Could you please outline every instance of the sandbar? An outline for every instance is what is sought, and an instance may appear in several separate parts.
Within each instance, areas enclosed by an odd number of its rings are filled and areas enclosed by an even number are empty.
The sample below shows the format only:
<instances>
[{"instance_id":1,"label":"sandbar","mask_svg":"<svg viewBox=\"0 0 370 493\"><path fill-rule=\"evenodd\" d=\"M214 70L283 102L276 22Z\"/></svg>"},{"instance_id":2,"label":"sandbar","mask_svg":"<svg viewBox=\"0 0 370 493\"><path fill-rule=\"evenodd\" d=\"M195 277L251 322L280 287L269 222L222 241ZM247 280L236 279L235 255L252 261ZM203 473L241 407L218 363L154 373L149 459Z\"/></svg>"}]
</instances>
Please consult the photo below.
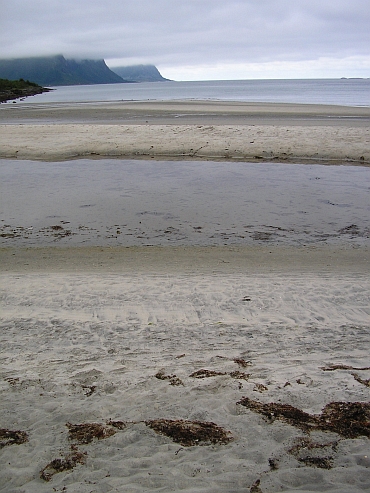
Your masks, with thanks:
<instances>
[{"instance_id":1,"label":"sandbar","mask_svg":"<svg viewBox=\"0 0 370 493\"><path fill-rule=\"evenodd\" d=\"M219 102L207 101L152 102L75 103L59 103L16 105L6 105L0 108L0 158L17 158L49 161L87 157L107 157L126 158L219 160L311 162L321 163L370 165L370 109L366 107L354 107L317 105Z\"/></svg>"}]
</instances>

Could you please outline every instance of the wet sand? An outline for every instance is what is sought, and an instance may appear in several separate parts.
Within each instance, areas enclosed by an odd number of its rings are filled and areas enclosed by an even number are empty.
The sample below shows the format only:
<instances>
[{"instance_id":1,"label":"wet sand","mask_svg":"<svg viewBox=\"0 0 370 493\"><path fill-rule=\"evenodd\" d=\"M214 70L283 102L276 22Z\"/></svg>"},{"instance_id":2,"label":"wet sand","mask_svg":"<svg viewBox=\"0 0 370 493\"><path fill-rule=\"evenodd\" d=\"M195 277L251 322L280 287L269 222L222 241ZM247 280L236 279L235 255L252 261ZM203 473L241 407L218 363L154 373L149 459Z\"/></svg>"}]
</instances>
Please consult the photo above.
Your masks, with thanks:
<instances>
[{"instance_id":1,"label":"wet sand","mask_svg":"<svg viewBox=\"0 0 370 493\"><path fill-rule=\"evenodd\" d=\"M177 125L181 124L192 125L200 124L205 125L251 125L258 124L271 125L275 124L279 125L324 126L354 126L363 127L368 126L370 118L370 108L332 105L281 103L259 103L212 101L126 101L104 102L66 103L28 103L24 105L8 105L0 107L0 123L72 123L99 124Z\"/></svg>"},{"instance_id":2,"label":"wet sand","mask_svg":"<svg viewBox=\"0 0 370 493\"><path fill-rule=\"evenodd\" d=\"M310 274L323 277L328 274L344 275L348 274L369 276L370 270L370 247L355 248L340 246L303 247L265 246L187 247L183 246L173 247L56 247L20 248L4 247L0 249L1 260L0 273L41 273L39 274L80 272L93 273L113 273L132 276L146 274L174 275L179 274L252 274L267 275L271 273L292 274Z\"/></svg>"},{"instance_id":3,"label":"wet sand","mask_svg":"<svg viewBox=\"0 0 370 493\"><path fill-rule=\"evenodd\" d=\"M22 247L45 246L180 246L267 245L271 246L336 245L364 246L370 242L370 208L367 184L370 178L370 169L365 167L308 165L272 163L169 161L86 159L51 163L3 159L0 171L0 194L2 198L0 225L0 245Z\"/></svg>"}]
</instances>

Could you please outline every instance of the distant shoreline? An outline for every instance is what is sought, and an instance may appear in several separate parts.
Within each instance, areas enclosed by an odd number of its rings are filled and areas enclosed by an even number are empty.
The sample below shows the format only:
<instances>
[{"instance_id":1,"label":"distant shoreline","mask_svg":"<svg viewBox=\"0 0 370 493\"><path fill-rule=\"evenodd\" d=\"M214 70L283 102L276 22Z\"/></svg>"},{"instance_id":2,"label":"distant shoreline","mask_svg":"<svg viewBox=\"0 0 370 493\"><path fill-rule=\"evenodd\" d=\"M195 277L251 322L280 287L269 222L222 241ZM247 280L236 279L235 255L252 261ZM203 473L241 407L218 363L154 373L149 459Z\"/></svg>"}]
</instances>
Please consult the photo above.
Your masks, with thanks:
<instances>
[{"instance_id":1,"label":"distant shoreline","mask_svg":"<svg viewBox=\"0 0 370 493\"><path fill-rule=\"evenodd\" d=\"M34 101L38 103L48 103L127 102L175 102L179 101L194 102L198 101L248 103L246 102L264 103L282 103L332 105L369 108L369 100L370 80L311 79L301 80L264 80L210 81L165 81L161 83L119 84L111 84L67 86L58 86L57 91L39 96ZM47 87L55 87L51 84L40 84Z\"/></svg>"}]
</instances>

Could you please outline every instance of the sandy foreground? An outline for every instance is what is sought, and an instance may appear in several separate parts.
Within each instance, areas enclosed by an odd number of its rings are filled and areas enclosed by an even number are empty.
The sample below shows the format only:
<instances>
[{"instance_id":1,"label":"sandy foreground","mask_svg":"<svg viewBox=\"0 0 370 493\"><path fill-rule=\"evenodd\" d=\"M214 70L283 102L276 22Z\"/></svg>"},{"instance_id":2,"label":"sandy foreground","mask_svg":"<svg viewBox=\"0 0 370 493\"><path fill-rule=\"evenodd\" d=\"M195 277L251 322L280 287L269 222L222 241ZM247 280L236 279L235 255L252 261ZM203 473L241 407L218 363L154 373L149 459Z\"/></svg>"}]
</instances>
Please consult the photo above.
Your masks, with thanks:
<instances>
[{"instance_id":1,"label":"sandy foreground","mask_svg":"<svg viewBox=\"0 0 370 493\"><path fill-rule=\"evenodd\" d=\"M1 253L1 332L0 429L27 433L1 437L0 468L1 492L102 492L117 491L256 492L301 491L361 492L370 488L369 409L363 411L361 432L348 436L348 422L342 416L343 430L305 428L305 423L287 421L271 412L264 415L245 407L245 396L256 404L286 404L317 417L329 403L369 403L369 250L365 248L228 248L143 248L120 249L82 248L3 249ZM185 428L185 435L168 436L157 432L167 425ZM195 435L201 426L210 426L210 436Z\"/></svg>"},{"instance_id":2,"label":"sandy foreground","mask_svg":"<svg viewBox=\"0 0 370 493\"><path fill-rule=\"evenodd\" d=\"M335 245L320 239L304 246L263 242L246 246L142 246L51 246L47 241L31 248L17 242L17 233L3 232L5 245L0 251L0 491L9 493L96 492L276 493L281 491L355 493L370 490L369 320L370 254L366 222L359 211L356 224L340 224ZM294 105L260 105L218 104L199 103L67 105L7 105L0 108L0 157L51 161L90 156L262 160L369 165L369 109ZM342 197L329 205L335 217L343 217ZM50 204L55 198L56 184L48 189ZM350 204L349 211L361 210Z\"/></svg>"},{"instance_id":3,"label":"sandy foreground","mask_svg":"<svg viewBox=\"0 0 370 493\"><path fill-rule=\"evenodd\" d=\"M110 157L128 157L164 159L252 160L266 160L271 161L349 163L364 165L370 164L370 109L366 107L350 107L315 105L273 104L187 101L189 102L134 102L59 104L32 104L6 105L0 108L0 158L12 158L42 160L59 160L93 156Z\"/></svg>"}]
</instances>

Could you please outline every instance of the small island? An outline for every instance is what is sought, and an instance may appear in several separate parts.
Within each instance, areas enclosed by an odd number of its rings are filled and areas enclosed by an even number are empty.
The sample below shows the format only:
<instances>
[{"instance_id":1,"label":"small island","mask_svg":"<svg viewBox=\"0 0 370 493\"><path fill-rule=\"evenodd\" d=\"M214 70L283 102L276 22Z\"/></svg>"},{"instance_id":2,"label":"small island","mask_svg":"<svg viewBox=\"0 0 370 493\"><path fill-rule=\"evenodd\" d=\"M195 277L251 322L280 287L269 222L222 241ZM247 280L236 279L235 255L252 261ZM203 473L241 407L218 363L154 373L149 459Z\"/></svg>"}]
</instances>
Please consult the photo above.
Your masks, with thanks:
<instances>
[{"instance_id":1,"label":"small island","mask_svg":"<svg viewBox=\"0 0 370 493\"><path fill-rule=\"evenodd\" d=\"M53 89L46 88L28 80L26 80L22 79L16 80L0 79L0 103L8 101L26 97L51 91Z\"/></svg>"}]
</instances>

